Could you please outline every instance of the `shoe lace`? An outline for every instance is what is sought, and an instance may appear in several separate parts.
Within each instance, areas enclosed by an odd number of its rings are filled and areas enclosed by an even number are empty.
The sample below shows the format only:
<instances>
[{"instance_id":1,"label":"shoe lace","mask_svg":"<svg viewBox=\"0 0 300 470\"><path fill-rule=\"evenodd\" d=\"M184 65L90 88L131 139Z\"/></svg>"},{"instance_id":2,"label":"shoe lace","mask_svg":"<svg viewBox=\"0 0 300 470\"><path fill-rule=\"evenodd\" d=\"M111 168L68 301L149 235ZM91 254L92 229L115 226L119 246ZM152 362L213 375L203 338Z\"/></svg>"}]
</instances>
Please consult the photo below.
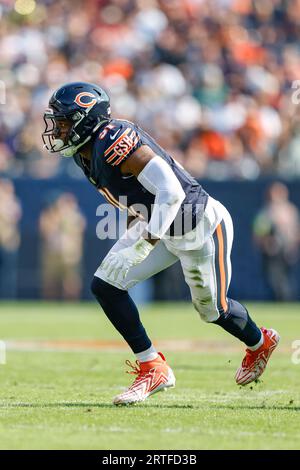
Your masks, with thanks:
<instances>
[{"instance_id":1,"label":"shoe lace","mask_svg":"<svg viewBox=\"0 0 300 470\"><path fill-rule=\"evenodd\" d=\"M131 367L132 370L126 371L126 373L137 376L133 383L129 388L129 390L134 389L134 388L143 378L144 374L141 369L140 364L140 363L137 359L133 364L130 360L126 360L125 363L127 366Z\"/></svg>"},{"instance_id":2,"label":"shoe lace","mask_svg":"<svg viewBox=\"0 0 300 470\"><path fill-rule=\"evenodd\" d=\"M137 359L133 364L130 360L126 360L125 363L129 368L130 366L132 370L126 371L126 373L133 375L135 375L140 376L142 373L140 365L140 363Z\"/></svg>"},{"instance_id":3,"label":"shoe lace","mask_svg":"<svg viewBox=\"0 0 300 470\"><path fill-rule=\"evenodd\" d=\"M253 351L247 348L246 351L246 355L243 360L242 365L243 367L247 367L251 365L260 358L262 353L261 348L255 351ZM267 330L264 328L261 329L265 337L265 334ZM266 346L267 345L263 346L266 347Z\"/></svg>"},{"instance_id":4,"label":"shoe lace","mask_svg":"<svg viewBox=\"0 0 300 470\"><path fill-rule=\"evenodd\" d=\"M248 367L251 363L252 362L252 358L251 351L247 349L246 352L246 354L242 362L242 366L244 367Z\"/></svg>"},{"instance_id":5,"label":"shoe lace","mask_svg":"<svg viewBox=\"0 0 300 470\"><path fill-rule=\"evenodd\" d=\"M127 366L131 367L132 370L126 371L126 373L133 375L137 375L137 376L130 388L130 389L135 387L139 381L143 380L146 375L153 375L155 371L155 369L151 369L147 371L143 371L140 365L140 361L136 360L133 364L130 360L126 360L125 363Z\"/></svg>"},{"instance_id":6,"label":"shoe lace","mask_svg":"<svg viewBox=\"0 0 300 470\"><path fill-rule=\"evenodd\" d=\"M243 360L242 365L243 367L247 367L253 364L257 358L258 356L258 355L257 351L253 351L248 349L246 349L246 355Z\"/></svg>"}]
</instances>

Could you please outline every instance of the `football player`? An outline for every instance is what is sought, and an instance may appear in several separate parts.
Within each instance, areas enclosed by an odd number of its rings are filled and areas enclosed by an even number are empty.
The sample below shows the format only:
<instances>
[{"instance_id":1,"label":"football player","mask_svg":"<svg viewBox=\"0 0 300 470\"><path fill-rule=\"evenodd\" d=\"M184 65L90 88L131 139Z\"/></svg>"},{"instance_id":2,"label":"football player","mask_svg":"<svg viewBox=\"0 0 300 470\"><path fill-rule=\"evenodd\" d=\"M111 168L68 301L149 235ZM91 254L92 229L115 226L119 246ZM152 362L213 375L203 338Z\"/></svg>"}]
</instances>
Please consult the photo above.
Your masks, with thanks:
<instances>
[{"instance_id":1,"label":"football player","mask_svg":"<svg viewBox=\"0 0 300 470\"><path fill-rule=\"evenodd\" d=\"M185 279L190 289L193 304L203 320L220 326L247 346L246 354L235 376L236 384L245 385L255 380L263 373L271 354L279 342L279 335L274 329L258 328L243 305L227 296L231 275L231 264L230 257L233 239L233 228L231 216L222 204L207 194L200 184L183 169L155 140L136 124L125 120L111 118L109 97L103 89L94 84L79 82L64 85L53 93L44 116L46 128L42 138L48 151L57 152L66 157L72 157L88 179L112 205L128 210L128 215L135 220L108 253L95 273L91 286L91 290L107 316L135 354L136 364L127 361L136 377L132 385L113 400L116 405L142 402L149 396L159 391L175 385L175 377L163 354L156 351L141 321L137 307L128 293L128 289L180 260ZM126 196L127 205L123 202Z\"/></svg>"}]
</instances>

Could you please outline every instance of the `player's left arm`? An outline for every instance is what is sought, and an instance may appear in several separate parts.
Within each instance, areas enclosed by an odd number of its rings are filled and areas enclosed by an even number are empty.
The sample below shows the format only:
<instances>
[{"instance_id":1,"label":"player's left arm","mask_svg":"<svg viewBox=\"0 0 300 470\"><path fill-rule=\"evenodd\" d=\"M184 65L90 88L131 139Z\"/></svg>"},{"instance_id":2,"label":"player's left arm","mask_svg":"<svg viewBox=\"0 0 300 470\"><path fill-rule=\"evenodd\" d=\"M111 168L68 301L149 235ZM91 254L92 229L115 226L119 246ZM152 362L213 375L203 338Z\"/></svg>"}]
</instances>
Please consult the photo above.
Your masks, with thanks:
<instances>
[{"instance_id":1,"label":"player's left arm","mask_svg":"<svg viewBox=\"0 0 300 470\"><path fill-rule=\"evenodd\" d=\"M185 197L185 194L179 181L169 165L160 157L155 154L150 147L146 145L141 145L120 167L122 174L133 174L144 187L151 193L155 195L155 201L150 220L145 230L140 239L131 246L115 253L111 252L102 264L102 268L107 272L108 276L116 280L119 276L124 279L130 267L140 263L149 255L157 242L165 235L177 214L181 204Z\"/></svg>"}]
</instances>

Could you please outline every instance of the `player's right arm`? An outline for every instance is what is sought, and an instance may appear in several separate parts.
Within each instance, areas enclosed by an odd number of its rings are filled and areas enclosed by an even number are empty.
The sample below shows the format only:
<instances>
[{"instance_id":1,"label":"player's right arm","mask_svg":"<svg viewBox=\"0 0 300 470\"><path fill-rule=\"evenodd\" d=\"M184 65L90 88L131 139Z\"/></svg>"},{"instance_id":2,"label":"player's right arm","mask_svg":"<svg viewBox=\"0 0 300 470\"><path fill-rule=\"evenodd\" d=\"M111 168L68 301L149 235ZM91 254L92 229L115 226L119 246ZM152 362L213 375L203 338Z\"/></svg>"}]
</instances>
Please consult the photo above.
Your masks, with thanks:
<instances>
[{"instance_id":1,"label":"player's right arm","mask_svg":"<svg viewBox=\"0 0 300 470\"><path fill-rule=\"evenodd\" d=\"M178 179L170 166L161 156L156 155L150 146L145 144L142 139L137 128L132 123L125 121L113 120L100 134L98 139L99 151L103 156L106 165L125 175L134 175L140 183L146 190L155 196L154 206L152 212L147 228L148 233L144 233L144 237L150 244L154 245L165 235L173 222L185 197L185 193Z\"/></svg>"},{"instance_id":2,"label":"player's right arm","mask_svg":"<svg viewBox=\"0 0 300 470\"><path fill-rule=\"evenodd\" d=\"M144 187L151 193L155 195L154 207L152 213L151 218L147 227L147 233L144 234L144 238L150 243L154 245L165 235L175 218L182 203L185 198L185 194L180 183L171 168L161 157L157 156L149 146L143 145L132 154L133 155L122 164L121 168L122 174L133 174Z\"/></svg>"},{"instance_id":3,"label":"player's right arm","mask_svg":"<svg viewBox=\"0 0 300 470\"><path fill-rule=\"evenodd\" d=\"M108 276L115 280L120 276L125 278L129 268L142 262L150 253L155 245L167 232L175 218L185 197L185 193L180 183L172 169L164 159L154 153L150 147L142 143L137 131L133 127L129 126L118 131L111 130L109 135L110 139L112 133L115 140L104 152L105 162L114 167L118 167L123 174L133 174L144 188L155 196L154 204L150 220L144 232L139 240L134 244L115 253L111 252L102 264L102 268L106 271Z\"/></svg>"}]
</instances>

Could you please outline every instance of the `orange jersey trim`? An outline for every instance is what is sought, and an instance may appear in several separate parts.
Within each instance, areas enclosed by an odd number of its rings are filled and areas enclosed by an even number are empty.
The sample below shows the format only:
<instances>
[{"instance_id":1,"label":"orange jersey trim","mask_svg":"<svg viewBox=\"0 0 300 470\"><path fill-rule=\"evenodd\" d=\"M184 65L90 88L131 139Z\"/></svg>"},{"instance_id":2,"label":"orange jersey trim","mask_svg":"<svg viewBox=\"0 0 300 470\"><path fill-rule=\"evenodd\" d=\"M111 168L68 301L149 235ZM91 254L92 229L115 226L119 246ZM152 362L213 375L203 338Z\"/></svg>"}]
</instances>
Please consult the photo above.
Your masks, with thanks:
<instances>
[{"instance_id":1,"label":"orange jersey trim","mask_svg":"<svg viewBox=\"0 0 300 470\"><path fill-rule=\"evenodd\" d=\"M113 142L111 146L104 152L104 155L107 156L119 142L121 140L132 130L129 128L127 128L117 139L117 140ZM112 155L114 156L109 157L107 161L108 162L116 155Z\"/></svg>"},{"instance_id":2,"label":"orange jersey trim","mask_svg":"<svg viewBox=\"0 0 300 470\"><path fill-rule=\"evenodd\" d=\"M216 229L217 236L219 245L219 266L220 270L221 286L221 299L220 299L222 307L225 311L227 311L226 290L226 275L225 271L224 246L224 241L221 224L219 224Z\"/></svg>"}]
</instances>

